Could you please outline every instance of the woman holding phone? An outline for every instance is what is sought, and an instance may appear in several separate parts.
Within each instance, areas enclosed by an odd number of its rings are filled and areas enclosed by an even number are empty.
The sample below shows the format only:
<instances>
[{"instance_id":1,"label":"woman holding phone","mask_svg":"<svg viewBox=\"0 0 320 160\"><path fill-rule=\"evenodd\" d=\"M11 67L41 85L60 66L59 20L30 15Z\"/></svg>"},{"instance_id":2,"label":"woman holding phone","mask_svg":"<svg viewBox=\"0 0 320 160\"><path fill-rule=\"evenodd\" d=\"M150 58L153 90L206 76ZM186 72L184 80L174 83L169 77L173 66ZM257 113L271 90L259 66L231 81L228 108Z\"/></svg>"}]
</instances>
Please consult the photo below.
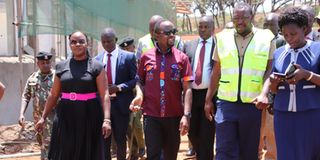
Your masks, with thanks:
<instances>
[{"instance_id":1,"label":"woman holding phone","mask_svg":"<svg viewBox=\"0 0 320 160\"><path fill-rule=\"evenodd\" d=\"M257 108L264 108L269 106L267 95L275 94L273 108L274 106L274 123L278 160L320 160L320 125L318 124L320 121L320 72L320 43L305 40L305 32L308 22L308 16L306 12L298 8L288 8L279 16L279 26L287 43L286 45L276 50L274 54L273 65L273 69L274 73L265 81L263 92L256 98L257 102L256 104ZM285 78L278 74L285 74ZM288 73L289 69L294 72Z\"/></svg>"}]
</instances>

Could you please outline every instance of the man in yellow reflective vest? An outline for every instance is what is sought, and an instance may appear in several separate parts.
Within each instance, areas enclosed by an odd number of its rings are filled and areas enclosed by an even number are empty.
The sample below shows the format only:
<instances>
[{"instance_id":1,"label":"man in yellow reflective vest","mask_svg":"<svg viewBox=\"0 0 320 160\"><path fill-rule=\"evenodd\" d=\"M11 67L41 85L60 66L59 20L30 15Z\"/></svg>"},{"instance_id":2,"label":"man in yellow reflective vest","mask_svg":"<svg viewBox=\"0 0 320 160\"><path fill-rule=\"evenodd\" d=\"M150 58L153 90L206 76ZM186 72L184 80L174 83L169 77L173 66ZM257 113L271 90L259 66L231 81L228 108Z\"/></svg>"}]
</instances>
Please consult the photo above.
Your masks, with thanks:
<instances>
[{"instance_id":1,"label":"man in yellow reflective vest","mask_svg":"<svg viewBox=\"0 0 320 160\"><path fill-rule=\"evenodd\" d=\"M144 36L138 40L138 45L136 53L136 57L138 61L139 60L143 53L149 50L150 49L154 48L154 43L155 39L154 34L154 27L156 23L164 19L159 15L154 15L150 18L149 23L149 33ZM175 38L175 42L174 47L181 51L183 51L183 45L184 45L180 37L176 35Z\"/></svg>"},{"instance_id":2,"label":"man in yellow reflective vest","mask_svg":"<svg viewBox=\"0 0 320 160\"><path fill-rule=\"evenodd\" d=\"M259 95L262 89L264 81L271 71L272 61L272 54L275 48L275 44L272 40L274 36L269 30L260 29L253 27L252 22L253 16L251 6L243 2L236 3L233 13L233 19L234 29L226 29L216 35L217 42L213 57L214 65L211 75L211 79L206 97L205 108L204 108L206 116L209 120L215 119L216 125L216 160L234 159L257 160L261 121L261 110L256 108L253 100ZM212 97L217 92L218 99L216 115L213 115L213 108Z\"/></svg>"}]
</instances>

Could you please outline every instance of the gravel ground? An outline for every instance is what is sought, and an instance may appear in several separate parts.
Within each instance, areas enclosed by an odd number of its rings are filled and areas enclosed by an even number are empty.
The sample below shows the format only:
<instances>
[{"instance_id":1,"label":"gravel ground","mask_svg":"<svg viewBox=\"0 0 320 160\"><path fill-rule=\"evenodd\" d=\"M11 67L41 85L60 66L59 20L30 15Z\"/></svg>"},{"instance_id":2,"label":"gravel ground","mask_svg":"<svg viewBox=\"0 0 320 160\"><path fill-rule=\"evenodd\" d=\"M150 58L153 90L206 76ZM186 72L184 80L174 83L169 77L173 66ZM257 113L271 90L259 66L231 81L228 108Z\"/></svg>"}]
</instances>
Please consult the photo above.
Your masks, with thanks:
<instances>
[{"instance_id":1,"label":"gravel ground","mask_svg":"<svg viewBox=\"0 0 320 160\"><path fill-rule=\"evenodd\" d=\"M15 158L4 158L6 159L1 158L1 156L7 155L29 153L33 153L40 152L40 148L36 141L34 134L35 136L35 134L32 122L27 122L23 130L18 124L6 126L0 125L0 158L2 160L39 160L41 156L31 156ZM193 160L196 158L192 157L188 157L184 156L184 155L188 149L188 141L187 136L182 136L181 139L180 149L178 155L178 160ZM113 160L116 160L116 158L113 158Z\"/></svg>"}]
</instances>

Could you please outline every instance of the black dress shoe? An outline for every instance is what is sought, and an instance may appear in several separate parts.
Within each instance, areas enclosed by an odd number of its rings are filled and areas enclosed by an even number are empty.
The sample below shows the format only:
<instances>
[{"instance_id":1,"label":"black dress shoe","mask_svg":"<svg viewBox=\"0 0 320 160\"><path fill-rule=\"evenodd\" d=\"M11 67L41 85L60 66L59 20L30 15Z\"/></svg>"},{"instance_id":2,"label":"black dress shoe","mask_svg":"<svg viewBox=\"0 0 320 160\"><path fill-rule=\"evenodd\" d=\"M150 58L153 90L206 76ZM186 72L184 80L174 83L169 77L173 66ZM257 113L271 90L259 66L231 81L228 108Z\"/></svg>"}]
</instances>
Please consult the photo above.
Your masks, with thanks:
<instances>
[{"instance_id":1,"label":"black dress shoe","mask_svg":"<svg viewBox=\"0 0 320 160\"><path fill-rule=\"evenodd\" d=\"M188 156L194 156L195 155L195 151L193 149L189 149L185 155Z\"/></svg>"}]
</instances>

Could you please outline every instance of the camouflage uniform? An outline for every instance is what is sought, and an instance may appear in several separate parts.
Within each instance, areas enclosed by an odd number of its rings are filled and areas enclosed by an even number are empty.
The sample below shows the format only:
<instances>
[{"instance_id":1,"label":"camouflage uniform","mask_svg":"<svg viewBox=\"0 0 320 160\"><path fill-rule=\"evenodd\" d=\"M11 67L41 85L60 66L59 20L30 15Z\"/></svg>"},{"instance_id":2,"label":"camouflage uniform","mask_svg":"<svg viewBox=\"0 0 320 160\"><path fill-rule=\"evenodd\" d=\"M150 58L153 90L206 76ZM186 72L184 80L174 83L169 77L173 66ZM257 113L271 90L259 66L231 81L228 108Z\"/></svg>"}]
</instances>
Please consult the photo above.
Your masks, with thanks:
<instances>
[{"instance_id":1,"label":"camouflage uniform","mask_svg":"<svg viewBox=\"0 0 320 160\"><path fill-rule=\"evenodd\" d=\"M141 121L142 114L141 110L136 112L131 112L130 115L129 125L127 131L128 146L130 151L131 151L131 154L128 154L136 158L138 157L142 157L145 153L144 154L145 142L143 135L143 127Z\"/></svg>"},{"instance_id":2,"label":"camouflage uniform","mask_svg":"<svg viewBox=\"0 0 320 160\"><path fill-rule=\"evenodd\" d=\"M48 96L53 84L54 71L53 70L48 74L44 74L39 71L33 73L28 79L23 93L22 98L24 101L29 102L32 97L33 99L33 111L34 125L38 122L42 115L45 105ZM41 147L41 159L47 159L48 155L48 148L50 143L51 133L54 115L54 111L48 115L43 132L40 133L36 135L37 140Z\"/></svg>"}]
</instances>

